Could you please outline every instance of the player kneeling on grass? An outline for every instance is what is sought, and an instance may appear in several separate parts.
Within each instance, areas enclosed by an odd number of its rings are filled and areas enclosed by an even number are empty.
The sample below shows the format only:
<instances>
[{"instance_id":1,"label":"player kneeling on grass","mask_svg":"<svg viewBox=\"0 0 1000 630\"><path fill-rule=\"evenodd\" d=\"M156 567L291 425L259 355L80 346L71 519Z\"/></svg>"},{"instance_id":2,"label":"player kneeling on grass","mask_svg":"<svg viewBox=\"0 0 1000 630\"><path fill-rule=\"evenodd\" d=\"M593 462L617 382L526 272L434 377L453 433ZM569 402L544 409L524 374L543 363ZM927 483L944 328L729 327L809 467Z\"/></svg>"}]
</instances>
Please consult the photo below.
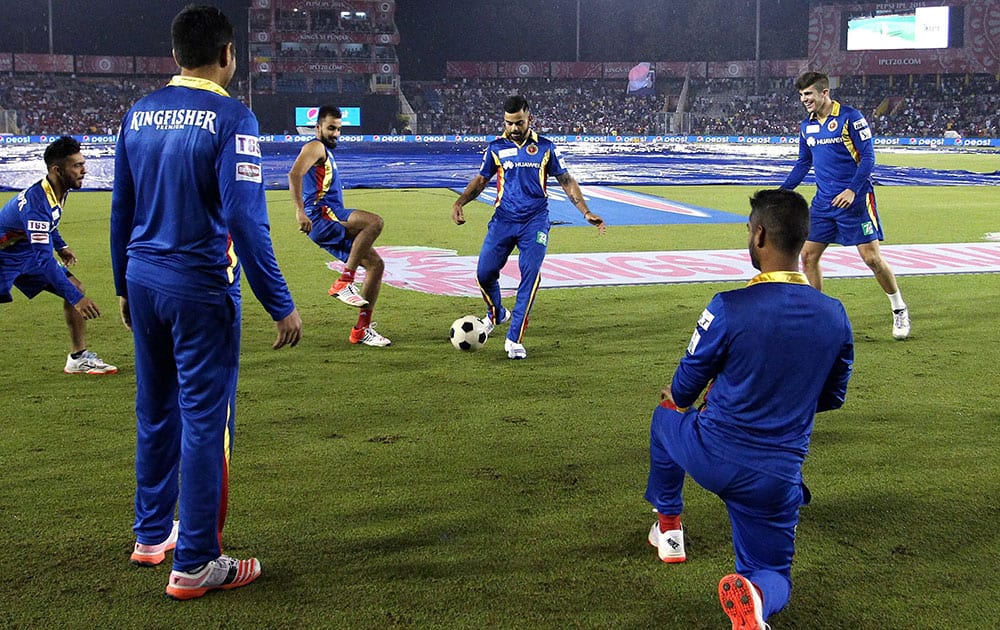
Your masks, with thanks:
<instances>
[{"instance_id":1,"label":"player kneeling on grass","mask_svg":"<svg viewBox=\"0 0 1000 630\"><path fill-rule=\"evenodd\" d=\"M86 170L79 143L71 137L64 136L49 144L44 153L47 176L8 201L0 210L0 303L12 302L11 289L16 286L30 300L44 290L64 298L64 315L70 332L71 350L63 370L69 374L116 374L117 367L107 364L86 347L86 320L101 316L98 306L84 294L83 284L65 267L76 263L76 256L59 234L58 228L69 189L81 189ZM61 263L56 261L53 252L59 256Z\"/></svg>"},{"instance_id":2,"label":"player kneeling on grass","mask_svg":"<svg viewBox=\"0 0 1000 630\"><path fill-rule=\"evenodd\" d=\"M748 247L753 266L761 272L743 288L716 294L699 317L694 333L669 385L661 391L662 402L653 413L650 434L650 469L645 497L659 514L647 537L663 562L685 562L684 533L680 520L685 473L724 501L731 521L736 572L720 579L719 598L735 629L767 629L766 619L786 606L790 596L795 531L800 506L809 502L809 492L802 480L802 467L808 448L815 412L839 408L843 404L853 363L852 329L842 303L812 288L797 263L809 230L809 207L800 194L787 190L762 190L751 199ZM701 392L710 386L700 409L690 409Z\"/></svg>"},{"instance_id":3,"label":"player kneeling on grass","mask_svg":"<svg viewBox=\"0 0 1000 630\"><path fill-rule=\"evenodd\" d=\"M303 146L288 175L289 189L295 205L300 231L306 234L319 246L344 263L343 275L330 287L328 294L347 304L360 309L358 320L349 337L351 343L379 347L390 346L390 340L375 331L372 316L381 285L384 271L384 262L373 246L383 227L383 219L374 213L344 207L342 185L333 151L341 134L342 114L338 106L324 105L317 114L316 138ZM354 283L355 273L359 265L366 269L366 277L360 292Z\"/></svg>"}]
</instances>

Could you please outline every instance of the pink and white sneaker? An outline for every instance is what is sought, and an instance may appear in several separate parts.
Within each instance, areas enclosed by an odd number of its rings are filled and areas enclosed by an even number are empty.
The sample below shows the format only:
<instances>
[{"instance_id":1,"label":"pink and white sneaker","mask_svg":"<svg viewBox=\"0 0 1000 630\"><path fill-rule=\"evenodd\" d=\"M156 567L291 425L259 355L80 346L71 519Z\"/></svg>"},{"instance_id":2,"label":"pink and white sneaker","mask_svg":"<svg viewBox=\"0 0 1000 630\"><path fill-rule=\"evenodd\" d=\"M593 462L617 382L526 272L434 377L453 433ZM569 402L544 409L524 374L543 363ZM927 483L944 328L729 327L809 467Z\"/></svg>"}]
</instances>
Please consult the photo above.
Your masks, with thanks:
<instances>
[{"instance_id":1,"label":"pink and white sneaker","mask_svg":"<svg viewBox=\"0 0 1000 630\"><path fill-rule=\"evenodd\" d=\"M240 560L221 554L218 558L206 564L196 572L191 573L175 570L171 571L166 591L167 596L177 600L187 600L200 597L213 590L225 590L237 588L249 584L262 574L260 562L255 558Z\"/></svg>"},{"instance_id":2,"label":"pink and white sneaker","mask_svg":"<svg viewBox=\"0 0 1000 630\"><path fill-rule=\"evenodd\" d=\"M179 521L174 520L171 532L165 540L158 544L147 545L136 542L134 549L130 557L131 564L144 567L152 567L161 564L165 559L165 552L175 549L178 533Z\"/></svg>"}]
</instances>

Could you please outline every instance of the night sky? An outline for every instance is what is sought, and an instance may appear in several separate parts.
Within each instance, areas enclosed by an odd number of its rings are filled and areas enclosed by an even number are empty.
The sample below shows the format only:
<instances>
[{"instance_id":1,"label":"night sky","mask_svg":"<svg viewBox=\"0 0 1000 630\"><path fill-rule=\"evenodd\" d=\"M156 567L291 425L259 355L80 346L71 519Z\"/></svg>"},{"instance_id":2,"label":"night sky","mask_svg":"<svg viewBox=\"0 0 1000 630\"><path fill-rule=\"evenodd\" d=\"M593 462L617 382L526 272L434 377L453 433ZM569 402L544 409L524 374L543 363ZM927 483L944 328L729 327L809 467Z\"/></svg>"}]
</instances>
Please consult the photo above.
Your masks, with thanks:
<instances>
[{"instance_id":1,"label":"night sky","mask_svg":"<svg viewBox=\"0 0 1000 630\"><path fill-rule=\"evenodd\" d=\"M403 79L442 79L446 60L569 61L635 61L738 60L755 58L755 0L449 0L397 0L396 21L402 40L397 48ZM53 0L53 52L64 54L86 54L170 56L169 25L173 16L191 0L160 0L156 2L126 2L122 0ZM761 58L805 58L807 51L808 3L803 0L761 0ZM49 52L48 0L0 0L0 48L5 52ZM238 29L238 45L244 47L248 0L218 0L213 3L227 13ZM580 9L579 50L577 36L577 5Z\"/></svg>"}]
</instances>

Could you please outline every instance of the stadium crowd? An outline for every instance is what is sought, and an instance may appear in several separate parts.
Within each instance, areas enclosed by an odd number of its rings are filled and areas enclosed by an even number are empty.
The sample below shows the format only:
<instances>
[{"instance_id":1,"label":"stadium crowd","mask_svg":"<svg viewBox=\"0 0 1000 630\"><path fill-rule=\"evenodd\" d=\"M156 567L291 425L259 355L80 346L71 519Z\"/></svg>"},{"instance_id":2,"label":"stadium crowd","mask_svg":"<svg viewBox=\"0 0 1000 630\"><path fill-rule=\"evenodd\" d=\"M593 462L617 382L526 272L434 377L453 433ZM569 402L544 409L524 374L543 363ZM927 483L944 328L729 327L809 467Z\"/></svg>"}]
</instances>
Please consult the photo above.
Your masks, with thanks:
<instances>
[{"instance_id":1,"label":"stadium crowd","mask_svg":"<svg viewBox=\"0 0 1000 630\"><path fill-rule=\"evenodd\" d=\"M659 113L676 111L678 106L691 115L688 133L714 135L783 135L794 133L804 113L791 79L763 79L756 88L753 79L693 79L684 91L684 79L658 80L657 96L628 96L623 81L526 79L452 80L431 84L404 84L404 92L418 117L420 130L425 133L489 133L497 131L498 123L492 108L508 94L519 90L531 102L538 129L552 133L649 135L678 131L664 129ZM844 78L839 87L830 90L834 98L859 109L867 116L876 134L886 136L944 136L947 131L970 137L995 137L1000 134L1000 82L991 75L945 75L938 77L895 78L894 84L886 77ZM680 94L687 92L687 106Z\"/></svg>"},{"instance_id":2,"label":"stadium crowd","mask_svg":"<svg viewBox=\"0 0 1000 630\"><path fill-rule=\"evenodd\" d=\"M140 77L117 78L97 77L82 78L69 75L41 74L11 74L0 86L0 108L16 112L17 127L16 132L27 135L40 134L116 134L124 114L135 100L166 83L167 77L148 78ZM239 92L230 88L230 93L239 98Z\"/></svg>"},{"instance_id":3,"label":"stadium crowd","mask_svg":"<svg viewBox=\"0 0 1000 630\"><path fill-rule=\"evenodd\" d=\"M951 133L969 137L996 137L1000 131L1000 83L992 75L942 75L939 80L935 77L914 75L910 82L900 85L898 76L893 83L886 77L843 77L839 86L830 90L833 98L858 109L864 113L876 135L885 136L941 137ZM803 110L791 86L783 80L769 79L762 84L763 95L753 95L752 80L731 79L723 83L723 92L706 84L701 86L692 108L695 113L694 127L698 133L713 134L784 135L803 115ZM718 87L720 81L714 80L710 83Z\"/></svg>"},{"instance_id":4,"label":"stadium crowd","mask_svg":"<svg viewBox=\"0 0 1000 630\"><path fill-rule=\"evenodd\" d=\"M497 132L500 126L495 107L508 95L519 91L531 103L537 129L544 133L606 135L653 135L678 132L711 135L784 135L794 132L804 113L790 79L763 79L756 87L752 79L692 79L685 85L685 79L659 78L654 95L627 95L624 80L519 79L452 79L439 82L403 82L403 92L417 116L416 132L428 134L487 134ZM1000 82L991 75L914 76L910 77L845 77L831 90L833 97L863 111L877 136L929 136L1000 137ZM0 108L17 112L17 131L23 134L94 133L115 134L122 116L134 99L165 82L165 78L80 78L67 75L10 74L0 87ZM678 110L690 113L685 128L665 128L661 114ZM245 86L234 84L229 92L242 100Z\"/></svg>"},{"instance_id":5,"label":"stadium crowd","mask_svg":"<svg viewBox=\"0 0 1000 630\"><path fill-rule=\"evenodd\" d=\"M425 133L457 133L480 134L495 133L500 125L496 107L510 94L520 93L529 101L536 128L544 133L610 135L622 134L639 135L657 134L657 114L663 109L664 97L659 95L638 96L626 95L622 81L549 79L497 79L493 80L451 80L438 84L404 84L404 92L418 116L420 129Z\"/></svg>"},{"instance_id":6,"label":"stadium crowd","mask_svg":"<svg viewBox=\"0 0 1000 630\"><path fill-rule=\"evenodd\" d=\"M0 88L0 107L17 112L19 132L26 134L54 134L69 133L112 134L116 133L122 117L132 102L150 90L154 83L147 79L136 79L76 78L63 75L20 75L15 75Z\"/></svg>"}]
</instances>

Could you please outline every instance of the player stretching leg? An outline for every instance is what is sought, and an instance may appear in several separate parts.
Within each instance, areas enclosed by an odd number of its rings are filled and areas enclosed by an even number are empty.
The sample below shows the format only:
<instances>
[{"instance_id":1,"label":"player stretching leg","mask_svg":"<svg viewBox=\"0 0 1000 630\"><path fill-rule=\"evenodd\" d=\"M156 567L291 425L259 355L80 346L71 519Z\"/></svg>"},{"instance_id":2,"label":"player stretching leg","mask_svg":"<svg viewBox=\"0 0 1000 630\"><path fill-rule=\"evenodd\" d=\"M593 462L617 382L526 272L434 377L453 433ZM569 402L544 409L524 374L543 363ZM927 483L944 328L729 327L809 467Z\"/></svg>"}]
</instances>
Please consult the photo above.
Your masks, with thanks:
<instances>
[{"instance_id":1,"label":"player stretching leg","mask_svg":"<svg viewBox=\"0 0 1000 630\"><path fill-rule=\"evenodd\" d=\"M810 284L822 291L822 275L820 259L828 244L854 245L889 299L893 317L892 336L899 340L906 339L910 332L909 314L891 267L881 256L879 242L883 237L882 225L877 211L871 174L875 164L875 155L871 129L861 112L831 99L827 75L808 71L797 78L795 85L808 116L801 124L798 160L780 188L794 189L813 168L817 190L811 204L811 223L809 235L801 254L803 270Z\"/></svg>"},{"instance_id":2,"label":"player stretching leg","mask_svg":"<svg viewBox=\"0 0 1000 630\"><path fill-rule=\"evenodd\" d=\"M359 317L349 336L350 343L379 347L390 346L390 340L375 331L372 316L381 285L384 271L384 262L373 246L383 227L383 219L374 213L344 207L342 185L333 152L341 133L342 113L338 107L326 105L319 109L316 128L316 138L303 146L288 175L289 188L296 210L300 231L306 234L319 246L344 263L342 275L330 288L328 293L346 304L360 308ZM359 265L366 269L366 279L360 292L354 283L355 273Z\"/></svg>"}]
</instances>

